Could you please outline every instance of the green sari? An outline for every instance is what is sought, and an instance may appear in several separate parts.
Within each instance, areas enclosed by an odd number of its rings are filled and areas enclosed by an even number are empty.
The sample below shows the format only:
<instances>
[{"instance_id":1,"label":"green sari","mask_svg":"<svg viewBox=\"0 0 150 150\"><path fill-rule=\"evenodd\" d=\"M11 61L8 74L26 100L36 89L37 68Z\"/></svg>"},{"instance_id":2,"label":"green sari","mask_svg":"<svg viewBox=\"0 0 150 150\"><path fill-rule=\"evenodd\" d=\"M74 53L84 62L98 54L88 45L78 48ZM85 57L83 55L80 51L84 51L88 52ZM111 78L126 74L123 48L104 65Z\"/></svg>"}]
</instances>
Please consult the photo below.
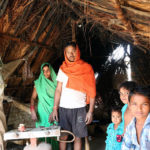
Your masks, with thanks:
<instances>
[{"instance_id":1,"label":"green sari","mask_svg":"<svg viewBox=\"0 0 150 150\"><path fill-rule=\"evenodd\" d=\"M45 63L41 65L41 71L40 75L38 79L34 81L35 86L38 97L38 102L37 111L38 121L36 123L36 127L42 126L47 127L52 126L50 125L54 125L53 124L49 122L49 115L52 113L54 104L54 98L56 86L57 85L56 76L55 72L49 63ZM59 149L58 142L49 138L46 138L47 142L51 144L53 150L57 150ZM51 80L46 78L44 75L43 70L43 66L48 64L50 71ZM41 139L41 141L45 140L46 139Z\"/></svg>"}]
</instances>

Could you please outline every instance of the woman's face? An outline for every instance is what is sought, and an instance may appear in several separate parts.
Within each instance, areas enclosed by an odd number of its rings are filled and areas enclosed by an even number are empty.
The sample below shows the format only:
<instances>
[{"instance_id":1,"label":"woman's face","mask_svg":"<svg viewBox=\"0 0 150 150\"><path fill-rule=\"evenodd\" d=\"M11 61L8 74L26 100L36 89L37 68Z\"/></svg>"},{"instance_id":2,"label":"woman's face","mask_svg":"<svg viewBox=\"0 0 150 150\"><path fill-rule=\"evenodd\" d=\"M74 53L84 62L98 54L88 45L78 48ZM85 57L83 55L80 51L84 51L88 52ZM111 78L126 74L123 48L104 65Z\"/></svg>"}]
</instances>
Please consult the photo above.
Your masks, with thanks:
<instances>
[{"instance_id":1,"label":"woman's face","mask_svg":"<svg viewBox=\"0 0 150 150\"><path fill-rule=\"evenodd\" d=\"M47 78L50 78L50 70L48 66L44 66L43 69L44 76Z\"/></svg>"}]
</instances>

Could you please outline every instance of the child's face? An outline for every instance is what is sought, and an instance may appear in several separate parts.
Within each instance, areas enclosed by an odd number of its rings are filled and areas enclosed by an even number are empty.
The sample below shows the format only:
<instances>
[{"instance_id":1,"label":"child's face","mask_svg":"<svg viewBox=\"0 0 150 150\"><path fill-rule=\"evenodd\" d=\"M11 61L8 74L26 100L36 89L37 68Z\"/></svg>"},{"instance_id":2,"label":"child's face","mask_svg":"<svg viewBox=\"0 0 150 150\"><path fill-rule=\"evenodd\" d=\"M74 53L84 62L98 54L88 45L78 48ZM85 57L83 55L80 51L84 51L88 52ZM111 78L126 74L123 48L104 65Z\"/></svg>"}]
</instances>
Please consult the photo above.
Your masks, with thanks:
<instances>
[{"instance_id":1,"label":"child's face","mask_svg":"<svg viewBox=\"0 0 150 150\"><path fill-rule=\"evenodd\" d=\"M122 89L121 87L119 92L120 94L120 98L123 103L126 104L128 103L128 99L129 91L126 89L122 87Z\"/></svg>"},{"instance_id":2,"label":"child's face","mask_svg":"<svg viewBox=\"0 0 150 150\"><path fill-rule=\"evenodd\" d=\"M146 118L147 118L148 115L150 111L150 100L146 97L142 95L138 94L136 94L132 96L130 100L130 108L132 113L137 119Z\"/></svg>"},{"instance_id":3,"label":"child's face","mask_svg":"<svg viewBox=\"0 0 150 150\"><path fill-rule=\"evenodd\" d=\"M117 125L120 124L121 120L122 120L121 113L120 113L116 111L112 111L111 116L112 122Z\"/></svg>"}]
</instances>

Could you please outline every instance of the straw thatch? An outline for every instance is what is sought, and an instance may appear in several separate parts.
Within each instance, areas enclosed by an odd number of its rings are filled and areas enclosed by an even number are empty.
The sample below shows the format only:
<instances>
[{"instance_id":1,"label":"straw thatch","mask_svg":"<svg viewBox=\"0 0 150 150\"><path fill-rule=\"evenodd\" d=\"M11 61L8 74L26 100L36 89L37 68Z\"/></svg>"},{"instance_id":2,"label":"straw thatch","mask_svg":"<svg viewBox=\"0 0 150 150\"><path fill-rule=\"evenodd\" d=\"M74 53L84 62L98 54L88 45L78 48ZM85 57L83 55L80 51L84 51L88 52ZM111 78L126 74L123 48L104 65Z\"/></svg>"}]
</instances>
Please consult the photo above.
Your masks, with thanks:
<instances>
[{"instance_id":1,"label":"straw thatch","mask_svg":"<svg viewBox=\"0 0 150 150\"><path fill-rule=\"evenodd\" d=\"M109 31L111 35L115 35L121 39L133 44L139 49L147 53L150 49L150 0L78 0L4 0L0 0L0 54L4 64L5 64L14 60L22 59L23 60L17 68L15 72L7 82L9 89L7 89L10 95L16 95L19 97L26 97L26 93L24 89L31 91L33 84L33 80L37 77L38 73L41 63L45 61L50 61L52 64L58 58L62 56L63 52L62 48L65 42L72 40L76 40L76 27L78 26L92 24L92 29L94 26L98 26L100 30L104 29L104 33ZM20 92L24 90L24 94ZM16 90L19 88L21 91Z\"/></svg>"}]
</instances>

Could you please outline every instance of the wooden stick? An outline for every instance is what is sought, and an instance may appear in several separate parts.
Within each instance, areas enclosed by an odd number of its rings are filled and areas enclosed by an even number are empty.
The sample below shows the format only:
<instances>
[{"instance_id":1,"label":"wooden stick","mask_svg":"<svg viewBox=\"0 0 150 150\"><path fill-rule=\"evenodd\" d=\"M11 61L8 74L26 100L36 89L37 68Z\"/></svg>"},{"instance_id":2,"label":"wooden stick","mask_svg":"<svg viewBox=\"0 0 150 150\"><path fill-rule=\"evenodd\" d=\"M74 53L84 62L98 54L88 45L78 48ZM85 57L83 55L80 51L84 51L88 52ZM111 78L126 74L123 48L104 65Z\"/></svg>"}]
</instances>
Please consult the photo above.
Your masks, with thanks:
<instances>
[{"instance_id":1,"label":"wooden stick","mask_svg":"<svg viewBox=\"0 0 150 150\"><path fill-rule=\"evenodd\" d=\"M72 30L72 41L76 42L76 30L75 32L76 28L76 24L74 20L71 20Z\"/></svg>"},{"instance_id":2,"label":"wooden stick","mask_svg":"<svg viewBox=\"0 0 150 150\"><path fill-rule=\"evenodd\" d=\"M124 14L120 5L120 4L119 0L113 0L115 3L115 7L117 11L117 15L118 19L120 19L123 23L127 29L130 33L134 41L133 45L134 43L134 45L138 45L139 42L138 41L136 37L136 34L135 34L130 20L127 20Z\"/></svg>"},{"instance_id":3,"label":"wooden stick","mask_svg":"<svg viewBox=\"0 0 150 150\"><path fill-rule=\"evenodd\" d=\"M122 8L129 11L133 12L134 14L138 14L138 15L150 18L150 12L146 12L142 11L129 7L121 5L121 9Z\"/></svg>"},{"instance_id":4,"label":"wooden stick","mask_svg":"<svg viewBox=\"0 0 150 150\"><path fill-rule=\"evenodd\" d=\"M107 13L111 14L115 14L115 12L104 8L99 6L90 5L87 3L83 2L79 0L71 0L74 2L79 4L83 6L88 6L94 9Z\"/></svg>"},{"instance_id":5,"label":"wooden stick","mask_svg":"<svg viewBox=\"0 0 150 150\"><path fill-rule=\"evenodd\" d=\"M73 10L73 13L74 11L76 15L80 18L84 17L83 14L81 14L79 10L78 10L74 7L73 7L72 3L71 3L67 0L63 0L63 1L67 6Z\"/></svg>"},{"instance_id":6,"label":"wooden stick","mask_svg":"<svg viewBox=\"0 0 150 150\"><path fill-rule=\"evenodd\" d=\"M3 15L7 7L9 0L5 0L1 2L0 5L0 17ZM1 8L1 6L2 6L2 7Z\"/></svg>"},{"instance_id":7,"label":"wooden stick","mask_svg":"<svg viewBox=\"0 0 150 150\"><path fill-rule=\"evenodd\" d=\"M90 150L90 145L89 144L88 137L85 137L85 150Z\"/></svg>"},{"instance_id":8,"label":"wooden stick","mask_svg":"<svg viewBox=\"0 0 150 150\"><path fill-rule=\"evenodd\" d=\"M17 101L12 98L8 97L9 96L4 96L4 100L7 100L8 102L12 102L16 108L17 108L29 114L31 114L30 109L30 108L24 105L24 104Z\"/></svg>"},{"instance_id":9,"label":"wooden stick","mask_svg":"<svg viewBox=\"0 0 150 150\"><path fill-rule=\"evenodd\" d=\"M42 16L40 20L37 28L33 35L31 40L35 40L34 39L37 33L38 32L44 18L46 14L50 8L50 5L48 5Z\"/></svg>"}]
</instances>

